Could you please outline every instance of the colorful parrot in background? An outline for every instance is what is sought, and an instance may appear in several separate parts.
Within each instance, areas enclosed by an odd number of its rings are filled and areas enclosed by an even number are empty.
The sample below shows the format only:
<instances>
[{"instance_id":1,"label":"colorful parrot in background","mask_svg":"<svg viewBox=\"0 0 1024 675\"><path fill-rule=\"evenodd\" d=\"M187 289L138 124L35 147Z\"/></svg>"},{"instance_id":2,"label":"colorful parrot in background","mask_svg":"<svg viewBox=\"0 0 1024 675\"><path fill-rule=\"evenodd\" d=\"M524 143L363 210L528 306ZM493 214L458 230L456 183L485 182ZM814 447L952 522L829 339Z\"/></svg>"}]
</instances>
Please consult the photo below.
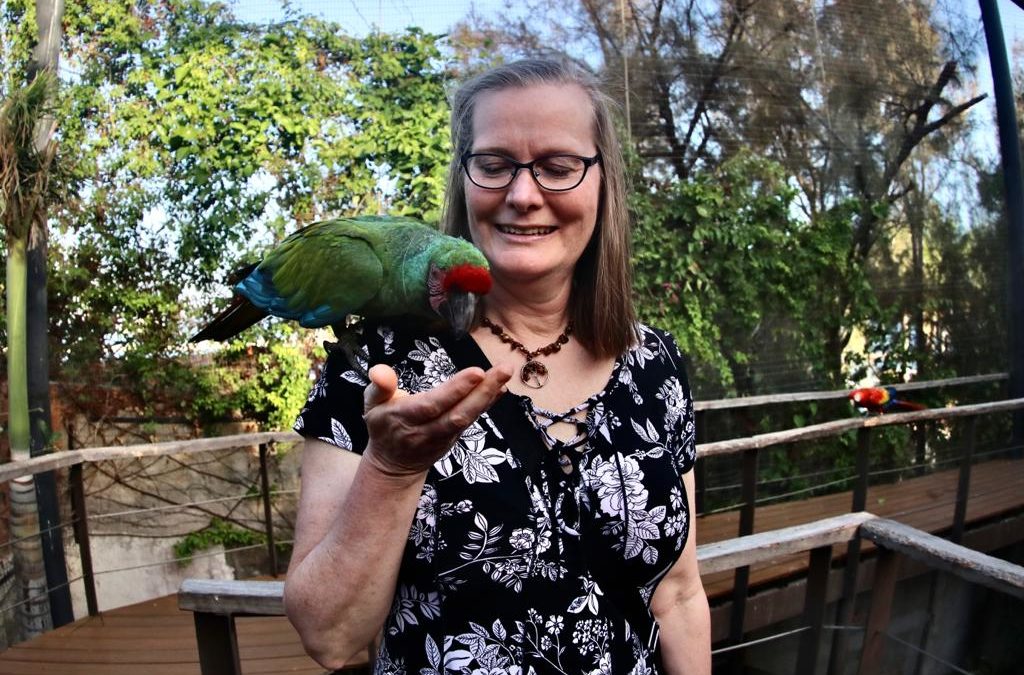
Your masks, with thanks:
<instances>
[{"instance_id":1,"label":"colorful parrot in background","mask_svg":"<svg viewBox=\"0 0 1024 675\"><path fill-rule=\"evenodd\" d=\"M889 412L904 412L927 409L926 405L902 400L896 398L897 392L894 387L872 387L855 389L847 396L855 405L871 413L878 414Z\"/></svg>"},{"instance_id":2,"label":"colorful parrot in background","mask_svg":"<svg viewBox=\"0 0 1024 675\"><path fill-rule=\"evenodd\" d=\"M382 216L335 219L314 223L293 233L266 254L261 262L240 270L232 303L189 341L228 340L269 315L297 321L306 328L331 326L344 347L346 319L352 314L373 319L408 317L445 320L456 334L465 334L472 325L477 297L490 291L491 281L488 264L482 253L468 241L448 236L414 219Z\"/></svg>"}]
</instances>

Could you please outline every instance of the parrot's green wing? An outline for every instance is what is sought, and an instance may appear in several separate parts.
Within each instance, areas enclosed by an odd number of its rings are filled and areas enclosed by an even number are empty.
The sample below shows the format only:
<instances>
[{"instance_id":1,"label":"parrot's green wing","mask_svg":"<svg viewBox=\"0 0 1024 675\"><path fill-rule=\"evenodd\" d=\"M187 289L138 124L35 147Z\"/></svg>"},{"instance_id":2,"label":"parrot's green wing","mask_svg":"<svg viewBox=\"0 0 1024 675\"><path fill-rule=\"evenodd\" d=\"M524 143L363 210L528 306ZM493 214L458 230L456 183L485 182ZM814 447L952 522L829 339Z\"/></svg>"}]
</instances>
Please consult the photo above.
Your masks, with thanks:
<instances>
[{"instance_id":1,"label":"parrot's green wing","mask_svg":"<svg viewBox=\"0 0 1024 675\"><path fill-rule=\"evenodd\" d=\"M376 248L379 240L371 225L354 220L337 220L316 223L294 233L268 254L254 272L236 286L236 290L257 306L274 315L298 321L302 326L312 328L336 324L350 314L356 313L379 292L384 276L384 269Z\"/></svg>"}]
</instances>

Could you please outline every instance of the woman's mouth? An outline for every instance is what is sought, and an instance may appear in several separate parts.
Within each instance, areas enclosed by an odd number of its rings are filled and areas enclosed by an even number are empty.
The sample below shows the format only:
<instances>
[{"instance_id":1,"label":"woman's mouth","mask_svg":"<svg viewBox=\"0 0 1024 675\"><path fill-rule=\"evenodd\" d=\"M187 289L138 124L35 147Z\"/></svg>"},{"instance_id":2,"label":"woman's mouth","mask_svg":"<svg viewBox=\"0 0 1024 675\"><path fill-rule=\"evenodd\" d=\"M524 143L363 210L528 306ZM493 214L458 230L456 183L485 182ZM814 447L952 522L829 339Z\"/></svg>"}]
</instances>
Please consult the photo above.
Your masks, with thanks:
<instances>
[{"instance_id":1,"label":"woman's mouth","mask_svg":"<svg viewBox=\"0 0 1024 675\"><path fill-rule=\"evenodd\" d=\"M517 236L543 236L553 232L558 228L547 226L526 226L518 227L500 224L495 226L500 233Z\"/></svg>"}]
</instances>

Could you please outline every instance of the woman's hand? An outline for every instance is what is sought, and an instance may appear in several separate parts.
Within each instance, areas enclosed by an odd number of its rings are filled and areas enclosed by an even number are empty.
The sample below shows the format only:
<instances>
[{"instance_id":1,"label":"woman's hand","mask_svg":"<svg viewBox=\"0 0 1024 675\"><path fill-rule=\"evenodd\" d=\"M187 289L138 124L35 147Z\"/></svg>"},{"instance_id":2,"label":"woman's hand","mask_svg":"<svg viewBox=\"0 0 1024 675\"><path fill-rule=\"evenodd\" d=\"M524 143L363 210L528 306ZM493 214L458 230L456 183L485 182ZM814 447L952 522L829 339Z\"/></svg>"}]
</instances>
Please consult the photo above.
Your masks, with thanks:
<instances>
[{"instance_id":1,"label":"woman's hand","mask_svg":"<svg viewBox=\"0 0 1024 675\"><path fill-rule=\"evenodd\" d=\"M377 365L369 370L370 383L364 393L364 417L370 438L362 457L384 474L398 478L418 476L425 473L455 442L463 431L497 400L512 374L510 367L498 366L486 371L475 367L459 371L450 380L431 390L411 395L397 387L397 374L387 365Z\"/></svg>"}]
</instances>

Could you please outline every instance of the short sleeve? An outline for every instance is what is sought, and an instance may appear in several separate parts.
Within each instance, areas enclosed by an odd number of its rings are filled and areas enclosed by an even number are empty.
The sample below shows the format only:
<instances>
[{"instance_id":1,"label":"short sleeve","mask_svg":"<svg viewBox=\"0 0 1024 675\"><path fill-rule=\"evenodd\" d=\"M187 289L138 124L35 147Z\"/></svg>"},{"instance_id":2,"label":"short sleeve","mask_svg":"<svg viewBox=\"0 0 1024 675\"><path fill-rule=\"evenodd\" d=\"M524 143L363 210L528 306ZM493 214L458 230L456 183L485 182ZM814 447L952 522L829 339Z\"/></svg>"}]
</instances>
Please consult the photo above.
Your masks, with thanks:
<instances>
[{"instance_id":1,"label":"short sleeve","mask_svg":"<svg viewBox=\"0 0 1024 675\"><path fill-rule=\"evenodd\" d=\"M678 389L675 389L675 400L669 404L668 414L672 416L674 445L671 449L680 474L685 474L692 469L696 461L696 442L694 405L686 371L685 360L674 338L665 332L665 345L675 372L670 375L669 381L677 383Z\"/></svg>"},{"instance_id":2,"label":"short sleeve","mask_svg":"<svg viewBox=\"0 0 1024 675\"><path fill-rule=\"evenodd\" d=\"M368 382L362 373L353 368L347 356L339 349L330 350L320 377L311 389L306 403L293 426L294 431L307 438L318 439L343 449L361 453L366 447L368 435L362 415L364 403L363 394ZM365 370L374 346L360 337L361 345L357 352L357 359Z\"/></svg>"}]
</instances>

